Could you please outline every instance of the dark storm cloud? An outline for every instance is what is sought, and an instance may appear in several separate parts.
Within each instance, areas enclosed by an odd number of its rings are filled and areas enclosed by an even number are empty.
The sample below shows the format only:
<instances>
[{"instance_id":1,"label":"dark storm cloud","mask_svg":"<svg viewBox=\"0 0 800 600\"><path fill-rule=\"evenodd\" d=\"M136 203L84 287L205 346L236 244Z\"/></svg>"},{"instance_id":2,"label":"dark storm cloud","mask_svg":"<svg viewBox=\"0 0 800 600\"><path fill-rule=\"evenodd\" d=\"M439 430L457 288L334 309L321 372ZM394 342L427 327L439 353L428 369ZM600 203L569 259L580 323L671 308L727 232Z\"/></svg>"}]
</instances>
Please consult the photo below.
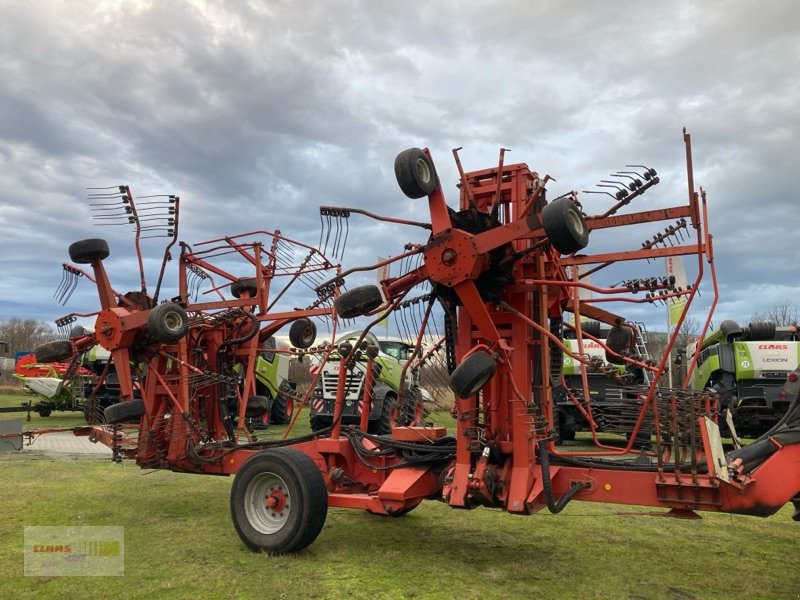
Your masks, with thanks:
<instances>
[{"instance_id":1,"label":"dark storm cloud","mask_svg":"<svg viewBox=\"0 0 800 600\"><path fill-rule=\"evenodd\" d=\"M790 4L741 2L715 3L502 3L435 2L412 7L388 2L287 2L209 3L174 0L169 2L7 2L0 6L0 223L3 232L0 318L20 316L49 319L63 312L51 299L69 243L85 237L109 236L117 287L136 287L129 235L93 227L85 198L87 186L129 183L137 194L176 193L182 197L182 238L192 241L253 229L277 229L308 244L319 241L319 204L349 205L410 218L424 218L424 205L403 198L391 173L394 154L408 146L430 146L451 204L457 199L451 149L460 145L467 170L495 165L501 145L512 149L507 158L556 177L550 193L588 189L610 172L631 161L655 166L663 177L661 186L641 199L642 209L681 201L687 196L681 127L693 133L696 183L709 191L709 212L723 297L717 317L743 319L772 302L800 297L800 286L786 273L800 221L796 192L800 122L795 107L800 89L800 21ZM349 243L351 265L398 251L418 233L383 229L353 218ZM68 309L90 309L92 294L84 282ZM162 248L152 241L145 248L154 261ZM603 206L598 197L586 198L585 205ZM21 287L32 291L19 303Z\"/></svg>"}]
</instances>

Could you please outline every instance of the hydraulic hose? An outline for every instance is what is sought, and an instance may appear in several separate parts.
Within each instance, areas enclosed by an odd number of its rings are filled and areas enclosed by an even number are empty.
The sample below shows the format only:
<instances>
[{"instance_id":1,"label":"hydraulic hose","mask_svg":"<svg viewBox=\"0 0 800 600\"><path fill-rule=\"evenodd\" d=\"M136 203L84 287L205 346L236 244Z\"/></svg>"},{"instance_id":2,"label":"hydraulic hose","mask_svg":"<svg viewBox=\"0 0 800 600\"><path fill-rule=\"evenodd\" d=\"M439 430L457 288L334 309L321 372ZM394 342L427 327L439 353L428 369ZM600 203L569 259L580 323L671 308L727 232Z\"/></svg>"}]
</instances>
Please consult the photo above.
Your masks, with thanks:
<instances>
[{"instance_id":1,"label":"hydraulic hose","mask_svg":"<svg viewBox=\"0 0 800 600\"><path fill-rule=\"evenodd\" d=\"M550 477L549 460L549 453L546 446L547 442L544 438L538 442L539 459L542 475L543 490L549 511L555 514L561 512L575 494L581 490L590 486L589 482L576 482L570 488L558 501L555 501L552 489L552 482Z\"/></svg>"}]
</instances>

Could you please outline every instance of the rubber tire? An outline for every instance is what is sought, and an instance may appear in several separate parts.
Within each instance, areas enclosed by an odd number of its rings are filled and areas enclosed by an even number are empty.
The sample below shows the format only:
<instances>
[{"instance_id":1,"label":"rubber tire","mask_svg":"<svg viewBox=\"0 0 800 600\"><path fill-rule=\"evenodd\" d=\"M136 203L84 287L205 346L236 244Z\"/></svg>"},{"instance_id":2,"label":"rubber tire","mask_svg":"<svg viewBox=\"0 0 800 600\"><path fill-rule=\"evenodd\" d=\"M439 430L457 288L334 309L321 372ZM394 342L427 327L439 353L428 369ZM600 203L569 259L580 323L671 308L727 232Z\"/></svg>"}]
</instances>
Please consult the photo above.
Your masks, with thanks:
<instances>
[{"instance_id":1,"label":"rubber tire","mask_svg":"<svg viewBox=\"0 0 800 600\"><path fill-rule=\"evenodd\" d=\"M313 542L321 532L326 519L328 496L324 480L319 468L309 456L293 448L277 448L258 452L247 459L236 473L230 493L230 510L236 532L247 547L255 551L262 551L272 554L295 552L302 550ZM289 513L284 522L277 531L270 533L256 530L248 518L245 508L248 488L257 477L270 473L280 478L286 486L286 491L289 501L286 509ZM255 509L266 510L262 499L258 504Z\"/></svg>"},{"instance_id":2,"label":"rubber tire","mask_svg":"<svg viewBox=\"0 0 800 600\"><path fill-rule=\"evenodd\" d=\"M41 409L37 409L37 414L38 413L40 417L45 418L50 416L52 412L52 409L48 408L39 408Z\"/></svg>"},{"instance_id":3,"label":"rubber tire","mask_svg":"<svg viewBox=\"0 0 800 600\"><path fill-rule=\"evenodd\" d=\"M367 285L354 288L343 293L334 300L334 307L338 316L344 319L349 319L364 315L378 308L383 303L383 299L380 289L374 285Z\"/></svg>"},{"instance_id":4,"label":"rubber tire","mask_svg":"<svg viewBox=\"0 0 800 600\"><path fill-rule=\"evenodd\" d=\"M482 350L478 350L467 357L453 372L450 378L449 386L456 395L461 398L467 398L477 393L486 383L496 371L497 364L493 358L486 352Z\"/></svg>"},{"instance_id":5,"label":"rubber tire","mask_svg":"<svg viewBox=\"0 0 800 600\"><path fill-rule=\"evenodd\" d=\"M606 344L610 350L621 354L625 349L630 348L632 332L626 327L614 327L610 329L606 339ZM606 359L609 363L616 364L624 364L624 360L606 351Z\"/></svg>"},{"instance_id":6,"label":"rubber tire","mask_svg":"<svg viewBox=\"0 0 800 600\"><path fill-rule=\"evenodd\" d=\"M231 294L238 299L243 291L247 291L251 298L256 296L258 291L257 280L254 278L243 278L233 282L230 288Z\"/></svg>"},{"instance_id":7,"label":"rubber tire","mask_svg":"<svg viewBox=\"0 0 800 600\"><path fill-rule=\"evenodd\" d=\"M151 310L147 320L147 327L150 337L162 343L173 343L185 336L189 329L186 311L180 305L170 302L158 305Z\"/></svg>"},{"instance_id":8,"label":"rubber tire","mask_svg":"<svg viewBox=\"0 0 800 600\"><path fill-rule=\"evenodd\" d=\"M290 398L280 393L280 390L275 399L274 399L270 413L270 422L274 424L286 424L290 422L293 412L293 399Z\"/></svg>"},{"instance_id":9,"label":"rubber tire","mask_svg":"<svg viewBox=\"0 0 800 600\"><path fill-rule=\"evenodd\" d=\"M70 331L68 335L68 339L73 339L84 336L89 333L84 327L80 325L75 325Z\"/></svg>"},{"instance_id":10,"label":"rubber tire","mask_svg":"<svg viewBox=\"0 0 800 600\"><path fill-rule=\"evenodd\" d=\"M377 419L369 420L367 428L368 433L379 435L387 435L391 434L393 425L392 418L396 404L396 398L392 394L388 394L382 403L382 408L381 413Z\"/></svg>"},{"instance_id":11,"label":"rubber tire","mask_svg":"<svg viewBox=\"0 0 800 600\"><path fill-rule=\"evenodd\" d=\"M75 352L72 343L66 340L59 340L45 343L36 347L34 352L37 362L45 363L62 361L72 357Z\"/></svg>"},{"instance_id":12,"label":"rubber tire","mask_svg":"<svg viewBox=\"0 0 800 600\"><path fill-rule=\"evenodd\" d=\"M115 424L140 419L145 413L145 408L143 400L139 399L134 399L119 402L105 408L104 415L104 419L107 424Z\"/></svg>"},{"instance_id":13,"label":"rubber tire","mask_svg":"<svg viewBox=\"0 0 800 600\"><path fill-rule=\"evenodd\" d=\"M420 198L430 195L436 188L438 184L435 168L430 158L420 148L410 148L400 153L396 156L394 167L396 179L400 188L406 196L413 199Z\"/></svg>"},{"instance_id":14,"label":"rubber tire","mask_svg":"<svg viewBox=\"0 0 800 600\"><path fill-rule=\"evenodd\" d=\"M248 397L247 403L245 409L245 418L256 418L261 417L270 410L272 401L270 397L259 395L253 395Z\"/></svg>"},{"instance_id":15,"label":"rubber tire","mask_svg":"<svg viewBox=\"0 0 800 600\"><path fill-rule=\"evenodd\" d=\"M541 221L548 239L553 247L563 255L568 255L587 247L589 233L583 216L578 208L570 198L564 197L545 205L541 212Z\"/></svg>"},{"instance_id":16,"label":"rubber tire","mask_svg":"<svg viewBox=\"0 0 800 600\"><path fill-rule=\"evenodd\" d=\"M300 318L292 323L289 332L289 339L292 346L297 348L304 349L310 348L316 340L317 330L315 323L310 318Z\"/></svg>"},{"instance_id":17,"label":"rubber tire","mask_svg":"<svg viewBox=\"0 0 800 600\"><path fill-rule=\"evenodd\" d=\"M311 413L309 417L310 427L313 432L317 432L324 429L328 428L332 426L332 416L321 416L314 413Z\"/></svg>"},{"instance_id":18,"label":"rubber tire","mask_svg":"<svg viewBox=\"0 0 800 600\"><path fill-rule=\"evenodd\" d=\"M108 244L105 239L95 238L91 238L74 242L69 247L68 252L72 262L80 264L89 264L95 260L103 260L108 257L110 253Z\"/></svg>"}]
</instances>

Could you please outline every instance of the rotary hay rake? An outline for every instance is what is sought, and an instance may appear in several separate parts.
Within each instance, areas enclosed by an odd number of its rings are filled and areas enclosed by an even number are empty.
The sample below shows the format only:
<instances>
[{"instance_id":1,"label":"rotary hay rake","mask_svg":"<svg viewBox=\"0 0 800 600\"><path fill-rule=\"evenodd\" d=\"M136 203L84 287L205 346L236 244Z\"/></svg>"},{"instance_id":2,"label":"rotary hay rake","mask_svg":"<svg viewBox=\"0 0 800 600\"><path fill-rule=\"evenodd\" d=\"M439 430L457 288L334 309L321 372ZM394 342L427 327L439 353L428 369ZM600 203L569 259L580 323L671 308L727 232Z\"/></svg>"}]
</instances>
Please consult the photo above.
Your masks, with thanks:
<instances>
[{"instance_id":1,"label":"rotary hay rake","mask_svg":"<svg viewBox=\"0 0 800 600\"><path fill-rule=\"evenodd\" d=\"M798 398L775 428L747 448L725 454L715 422L719 409L714 393L658 387L675 334L658 362L643 362L637 353L636 327L599 305L606 300L653 303L672 297L687 297L684 317L706 267L714 281L712 239L707 228L705 192L693 189L690 137L684 132L687 162L688 203L638 212L625 211L628 205L659 182L654 169L635 166L601 183L612 190L613 205L601 214L586 214L575 192L547 201L544 178L524 164L505 165L502 150L497 167L465 173L454 150L460 181L459 210L448 208L429 151L413 148L398 154L394 168L401 190L410 198L426 198L431 221L423 223L383 217L352 208L322 207L323 223L358 215L430 229L430 239L378 264L342 272L310 247L315 274L328 272L328 280L317 282L318 299L304 310L271 314L268 296L276 252L239 241L252 233L208 242L201 253L182 245L179 296L161 305L145 294L132 299L112 291L102 264L108 247L95 240L79 242L69 249L73 262L91 264L101 303L94 333L66 342L65 354L98 342L112 352L122 388L122 401L105 411L110 421L141 417L136 443L109 426L80 429L130 455L141 465L196 473L235 474L229 502L235 529L247 547L272 553L298 551L313 542L323 527L328 506L357 508L381 515L402 516L429 498L462 508L488 506L519 514L561 510L571 499L664 507L675 517L703 510L767 516L793 499L800 516L800 411ZM276 441L252 441L241 425L243 415L262 409L253 396L252 363L261 341L290 322L300 351L313 345L313 317L331 316L335 332L336 322L363 316L374 317L367 330L414 299L416 342L422 356L442 355L455 397L456 432L451 436L442 428L419 423L394 427L391 436L376 436L339 422L349 354L376 352L361 342L336 349L343 359L332 427L316 435ZM586 364L579 345L586 338L603 345L608 362L626 364L633 375L624 381L629 442L619 448L597 438L587 389L575 402L590 424L595 448L570 450L556 448L553 389L560 384L563 352ZM648 277L605 288L588 283L587 276L619 261L642 261L679 254L697 257L698 279L682 290L669 279ZM586 254L590 232L666 221L675 223L634 249ZM193 303L188 279L201 272L237 284L235 298ZM398 276L342 292L345 276L392 263L403 265ZM243 256L256 274L244 282L208 261L218 251ZM605 342L581 330L582 315L613 327ZM560 339L565 327L574 328L580 352L572 354ZM333 244L338 255L350 227L337 222ZM694 235L690 242L675 241L679 232ZM593 299L581 298L578 289L592 289ZM147 365L131 372L129 363ZM643 435L650 443L636 446Z\"/></svg>"}]
</instances>

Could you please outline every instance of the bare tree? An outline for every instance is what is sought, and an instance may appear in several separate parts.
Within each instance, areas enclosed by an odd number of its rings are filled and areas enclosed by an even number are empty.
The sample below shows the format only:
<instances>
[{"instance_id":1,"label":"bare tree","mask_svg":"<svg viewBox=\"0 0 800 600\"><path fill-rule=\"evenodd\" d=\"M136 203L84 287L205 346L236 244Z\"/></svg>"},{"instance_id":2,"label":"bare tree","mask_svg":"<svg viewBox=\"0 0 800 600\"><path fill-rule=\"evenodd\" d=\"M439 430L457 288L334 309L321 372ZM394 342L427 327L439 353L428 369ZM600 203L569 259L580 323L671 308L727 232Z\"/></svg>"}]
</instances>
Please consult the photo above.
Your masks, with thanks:
<instances>
[{"instance_id":1,"label":"bare tree","mask_svg":"<svg viewBox=\"0 0 800 600\"><path fill-rule=\"evenodd\" d=\"M765 311L753 313L750 318L750 323L761 322L773 322L778 326L785 326L797 324L800 319L800 312L797 306L791 304L786 301L779 301Z\"/></svg>"},{"instance_id":2,"label":"bare tree","mask_svg":"<svg viewBox=\"0 0 800 600\"><path fill-rule=\"evenodd\" d=\"M6 350L9 356L13 357L15 353L22 351L31 351L37 346L48 341L56 340L57 336L56 333L48 323L29 319L12 318L4 321L0 321L0 340L4 341L8 346Z\"/></svg>"}]
</instances>

